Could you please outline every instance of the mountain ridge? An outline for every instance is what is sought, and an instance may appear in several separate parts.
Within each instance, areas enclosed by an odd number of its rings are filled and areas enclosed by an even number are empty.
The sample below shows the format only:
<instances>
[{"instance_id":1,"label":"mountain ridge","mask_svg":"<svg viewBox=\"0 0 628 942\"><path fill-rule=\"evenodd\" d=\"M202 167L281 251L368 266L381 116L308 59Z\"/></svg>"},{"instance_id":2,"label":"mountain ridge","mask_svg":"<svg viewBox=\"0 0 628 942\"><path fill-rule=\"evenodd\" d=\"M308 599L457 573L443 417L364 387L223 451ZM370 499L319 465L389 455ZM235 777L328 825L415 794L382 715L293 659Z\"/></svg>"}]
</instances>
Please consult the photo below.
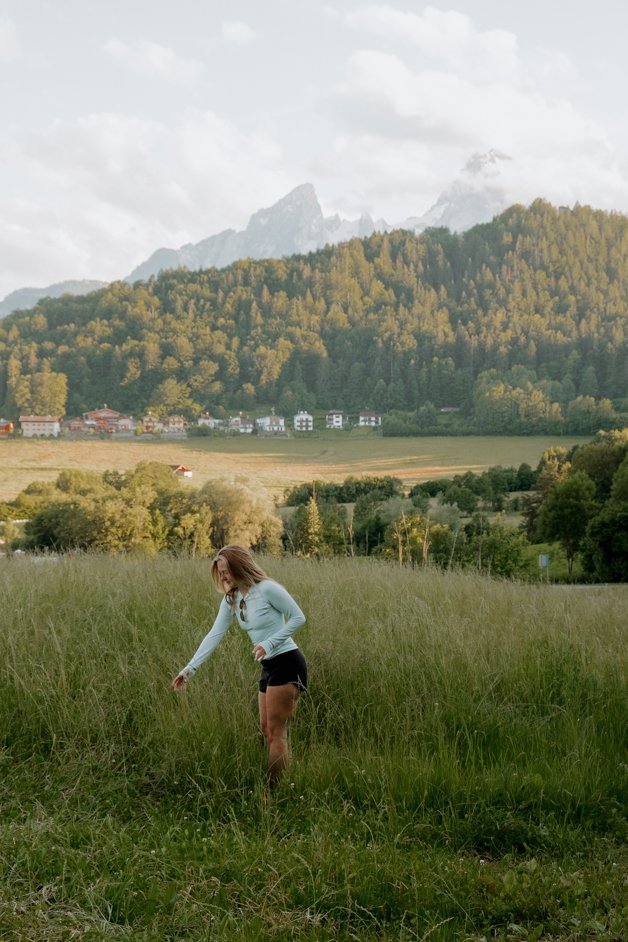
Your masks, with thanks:
<instances>
[{"instance_id":1,"label":"mountain ridge","mask_svg":"<svg viewBox=\"0 0 628 942\"><path fill-rule=\"evenodd\" d=\"M405 229L418 233L432 227L445 227L454 232L463 232L480 223L488 222L517 201L509 197L502 180L502 169L512 158L493 147L485 153L473 153L459 175L421 216L412 216L391 225L384 219L375 220L367 212L352 221L338 215L324 216L313 184L302 183L269 207L253 212L245 229L224 229L194 243L187 243L177 248L160 247L124 277L117 279L131 284L139 280L145 281L168 268L185 268L192 271L207 268L223 268L241 259L281 258L294 255L303 255L328 245L336 245L354 238L366 238L374 233ZM64 294L82 295L106 286L109 282L85 279L64 281L42 288L17 288L0 301L0 319L16 310L31 308L44 297L58 298Z\"/></svg>"},{"instance_id":2,"label":"mountain ridge","mask_svg":"<svg viewBox=\"0 0 628 942\"><path fill-rule=\"evenodd\" d=\"M0 303L0 319L16 310L27 309L33 306L44 297L59 298L65 294L78 295L83 295L107 286L109 282L86 279L81 280L69 280L53 284L44 288L25 287L17 289L9 293Z\"/></svg>"},{"instance_id":3,"label":"mountain ridge","mask_svg":"<svg viewBox=\"0 0 628 942\"><path fill-rule=\"evenodd\" d=\"M131 283L149 278L166 269L181 267L194 270L211 267L222 268L244 258L263 259L305 254L329 244L334 245L355 238L365 238L376 232L388 232L398 228L421 232L430 227L444 226L456 232L464 231L478 223L488 222L509 206L506 192L499 184L500 163L512 159L494 148L484 154L476 153L469 158L459 177L446 188L426 213L392 224L381 218L376 220L366 213L353 220L342 219L338 214L324 216L313 185L307 182L299 185L272 205L254 212L244 230L228 228L204 238L197 243L188 243L178 248L160 247L121 280ZM0 301L0 318L16 310L32 307L44 297L59 297L64 294L82 295L106 286L109 282L90 280L69 280L41 288L18 288Z\"/></svg>"},{"instance_id":4,"label":"mountain ridge","mask_svg":"<svg viewBox=\"0 0 628 942\"><path fill-rule=\"evenodd\" d=\"M160 248L124 279L130 283L156 275L166 267L183 267L192 270L214 267L221 268L243 258L263 259L305 254L328 244L336 244L354 237L366 237L376 231L376 225L368 214L354 221L343 220L337 214L325 218L312 183L305 183L298 186L269 207L259 209L251 216L245 229L239 231L228 229L208 237L195 244L189 243L177 249Z\"/></svg>"},{"instance_id":5,"label":"mountain ridge","mask_svg":"<svg viewBox=\"0 0 628 942\"><path fill-rule=\"evenodd\" d=\"M195 244L187 244L178 249L160 248L124 279L130 283L156 275L165 268L182 267L192 270L213 267L223 267L242 258L262 259L306 254L328 244L332 245L355 238L365 238L376 232L388 232L398 229L407 229L419 233L430 227L446 227L455 232L465 231L478 223L488 222L509 206L506 192L499 184L500 164L512 158L494 148L484 154L474 153L468 160L461 173L422 216L409 217L392 225L383 219L373 220L370 214L363 214L356 220L344 220L337 214L325 218L312 183L301 184L271 206L254 212L245 230L226 229Z\"/></svg>"}]
</instances>

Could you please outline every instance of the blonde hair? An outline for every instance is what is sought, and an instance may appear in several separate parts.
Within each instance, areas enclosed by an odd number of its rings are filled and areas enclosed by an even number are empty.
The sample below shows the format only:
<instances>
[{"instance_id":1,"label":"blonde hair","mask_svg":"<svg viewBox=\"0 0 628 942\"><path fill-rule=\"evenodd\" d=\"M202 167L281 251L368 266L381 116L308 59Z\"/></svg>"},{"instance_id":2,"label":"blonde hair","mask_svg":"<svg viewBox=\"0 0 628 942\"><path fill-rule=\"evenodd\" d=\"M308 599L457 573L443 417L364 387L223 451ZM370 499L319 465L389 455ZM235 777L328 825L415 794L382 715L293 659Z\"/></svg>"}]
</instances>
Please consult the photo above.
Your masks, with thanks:
<instances>
[{"instance_id":1,"label":"blonde hair","mask_svg":"<svg viewBox=\"0 0 628 942\"><path fill-rule=\"evenodd\" d=\"M248 549L239 545L232 544L222 547L218 552L212 562L211 569L212 578L219 591L224 592L222 581L218 568L218 562L222 559L227 563L231 575L238 588L249 588L259 582L268 578L263 569L256 563ZM235 589L224 594L233 605L235 597Z\"/></svg>"}]
</instances>

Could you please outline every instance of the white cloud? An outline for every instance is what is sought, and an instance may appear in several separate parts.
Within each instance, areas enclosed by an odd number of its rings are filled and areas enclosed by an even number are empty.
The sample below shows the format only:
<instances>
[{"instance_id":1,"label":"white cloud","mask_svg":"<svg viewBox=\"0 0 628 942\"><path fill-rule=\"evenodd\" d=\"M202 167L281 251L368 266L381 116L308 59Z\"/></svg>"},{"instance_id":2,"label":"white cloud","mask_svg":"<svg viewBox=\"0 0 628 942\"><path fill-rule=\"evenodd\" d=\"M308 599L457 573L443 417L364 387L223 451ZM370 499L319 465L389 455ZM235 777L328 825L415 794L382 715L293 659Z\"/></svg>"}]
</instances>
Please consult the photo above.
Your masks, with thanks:
<instances>
[{"instance_id":1,"label":"white cloud","mask_svg":"<svg viewBox=\"0 0 628 942\"><path fill-rule=\"evenodd\" d=\"M3 260L3 270L12 274L10 279L0 275L0 295L4 295L19 287L45 287L61 280L93 277L98 268L90 254L96 247L96 241L86 225L72 232L66 225L62 214L54 209L31 202L17 200L3 201L0 219L0 250Z\"/></svg>"},{"instance_id":2,"label":"white cloud","mask_svg":"<svg viewBox=\"0 0 628 942\"><path fill-rule=\"evenodd\" d=\"M604 138L603 132L587 119L568 101L546 97L541 90L504 82L477 83L451 72L431 70L414 71L398 56L370 50L363 50L353 55L348 62L347 80L338 90L355 120L390 137L413 137L434 143L482 146L483 142L516 152L533 147L545 146L555 153L567 152L576 146L598 145Z\"/></svg>"},{"instance_id":3,"label":"white cloud","mask_svg":"<svg viewBox=\"0 0 628 942\"><path fill-rule=\"evenodd\" d=\"M103 46L109 30L98 39L110 59L96 63L85 96L67 97L68 78L76 79L77 60L66 54L65 34L52 35L45 47L34 42L38 33L19 18L20 37L29 36L28 50L22 52L14 22L0 16L0 61L16 60L23 82L13 82L6 123L0 126L0 295L23 284L49 284L69 277L120 278L159 247L195 242L227 227L242 228L255 210L272 204L299 183L311 180L326 211L352 218L365 211L394 223L426 211L460 173L472 153L497 148L513 158L501 163L495 181L515 201L527 202L538 196L569 205L577 200L608 209L628 210L628 170L620 100L607 112L608 132L587 115L604 116L604 93L620 86L609 78L623 72L623 61L603 84L583 55L576 69L565 52L534 46L507 30L482 29L465 13L413 4L364 2L347 15L350 4L329 0L283 16L281 37L270 12L265 40L278 43L275 57L263 55L258 43L248 47L245 60L228 52L260 37L249 24L215 13L200 25L173 10L169 32L157 16L153 24L164 44L132 39L122 31ZM43 49L50 57L47 94L40 94L42 70L32 67ZM132 91L138 117L129 116L128 71L149 78ZM201 90L210 92L213 111L185 107ZM155 79L187 86L169 96ZM87 114L94 101L108 102L109 113ZM255 107L251 107L250 78L260 80ZM44 113L65 115L62 122L45 125ZM111 81L112 64L127 76L126 81ZM624 158L617 158L609 137L613 133ZM289 88L285 85L286 61L293 61ZM198 59L179 54L196 47ZM207 88L189 86L207 76ZM74 106L85 109L72 118ZM152 122L141 114L161 116Z\"/></svg>"},{"instance_id":4,"label":"white cloud","mask_svg":"<svg viewBox=\"0 0 628 942\"><path fill-rule=\"evenodd\" d=\"M0 17L0 62L10 62L19 58L21 54L21 49L15 24L12 20L5 17Z\"/></svg>"},{"instance_id":5,"label":"white cloud","mask_svg":"<svg viewBox=\"0 0 628 942\"><path fill-rule=\"evenodd\" d=\"M469 17L453 10L443 11L427 6L421 14L402 11L387 5L371 5L347 14L345 21L349 27L377 36L380 41L389 39L406 44L410 44L425 56L444 63L448 69L457 72L495 77L512 75L516 70L518 63L518 47L516 35L508 31L496 29L485 31L478 31Z\"/></svg>"},{"instance_id":6,"label":"white cloud","mask_svg":"<svg viewBox=\"0 0 628 942\"><path fill-rule=\"evenodd\" d=\"M502 30L479 31L469 17L454 11L443 12L427 6L420 15L380 4L362 7L345 16L345 25L368 36L373 48L355 49L347 58L344 82L336 85L335 95L341 129L336 140L335 155L346 170L344 178L351 181L350 198L357 206L366 195L374 207L383 206L389 219L401 202L409 213L423 212L462 170L471 153L497 148L513 156L513 161L500 167L500 183L515 201L528 201L540 195L555 202L572 203L577 200L608 208L628 208L628 186L606 131L580 108L574 66L565 54L540 47L521 47L515 34ZM395 185L402 179L404 192L395 198ZM333 174L330 160L326 166L331 183Z\"/></svg>"},{"instance_id":7,"label":"white cloud","mask_svg":"<svg viewBox=\"0 0 628 942\"><path fill-rule=\"evenodd\" d=\"M252 42L256 37L256 33L247 23L240 21L229 21L223 23L221 29L221 37L224 42L239 45L246 45Z\"/></svg>"},{"instance_id":8,"label":"white cloud","mask_svg":"<svg viewBox=\"0 0 628 942\"><path fill-rule=\"evenodd\" d=\"M393 147L388 140L377 134L362 133L357 135L344 135L337 138L332 148L312 161L311 177L319 181L317 189L326 213L338 212L349 218L355 218L365 211L376 218L384 216L389 223L398 222L411 215L421 214L433 200L432 194L437 193L444 179L448 181L458 168L455 160L447 165L447 157L436 162L430 147L416 140L397 140Z\"/></svg>"},{"instance_id":9,"label":"white cloud","mask_svg":"<svg viewBox=\"0 0 628 942\"><path fill-rule=\"evenodd\" d=\"M160 246L178 247L229 227L242 228L255 208L273 203L299 181L286 166L282 151L273 141L253 133L245 133L212 112L188 109L170 125L115 113L91 115L73 122L56 122L37 133L14 137L12 148L3 149L0 139L0 169L5 179L19 179L22 187L0 201L0 251L5 262L5 273L0 273L0 298L19 284L43 285L72 277L111 279L123 277Z\"/></svg>"},{"instance_id":10,"label":"white cloud","mask_svg":"<svg viewBox=\"0 0 628 942\"><path fill-rule=\"evenodd\" d=\"M179 83L190 83L196 81L201 75L203 71L203 64L197 60L180 57L172 49L155 43L140 39L128 44L117 38L113 38L105 43L104 48L107 54L133 71L145 77L156 77Z\"/></svg>"}]
</instances>

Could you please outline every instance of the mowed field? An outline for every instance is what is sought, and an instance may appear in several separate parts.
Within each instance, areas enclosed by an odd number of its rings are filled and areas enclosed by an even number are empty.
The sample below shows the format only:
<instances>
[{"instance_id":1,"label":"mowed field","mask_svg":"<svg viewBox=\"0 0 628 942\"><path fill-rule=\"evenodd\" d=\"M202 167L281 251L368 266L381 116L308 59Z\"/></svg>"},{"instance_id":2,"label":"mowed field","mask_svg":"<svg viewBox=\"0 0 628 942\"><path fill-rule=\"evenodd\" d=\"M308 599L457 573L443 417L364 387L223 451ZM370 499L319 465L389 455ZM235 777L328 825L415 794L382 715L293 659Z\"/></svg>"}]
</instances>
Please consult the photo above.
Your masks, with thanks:
<instances>
[{"instance_id":1,"label":"mowed field","mask_svg":"<svg viewBox=\"0 0 628 942\"><path fill-rule=\"evenodd\" d=\"M172 465L185 464L194 472L190 483L198 487L217 477L248 476L263 484L278 498L287 487L314 479L340 482L350 475L390 475L400 478L407 486L433 478L450 476L470 470L477 473L496 465L517 467L523 462L536 466L544 450L553 445L570 446L589 441L590 437L496 436L402 438L384 438L374 434L355 434L329 431L312 437L278 438L252 436L195 438L179 441L126 441L8 440L0 442L0 500L11 500L32 481L54 481L60 472L67 469L127 471L141 461L156 461Z\"/></svg>"}]
</instances>

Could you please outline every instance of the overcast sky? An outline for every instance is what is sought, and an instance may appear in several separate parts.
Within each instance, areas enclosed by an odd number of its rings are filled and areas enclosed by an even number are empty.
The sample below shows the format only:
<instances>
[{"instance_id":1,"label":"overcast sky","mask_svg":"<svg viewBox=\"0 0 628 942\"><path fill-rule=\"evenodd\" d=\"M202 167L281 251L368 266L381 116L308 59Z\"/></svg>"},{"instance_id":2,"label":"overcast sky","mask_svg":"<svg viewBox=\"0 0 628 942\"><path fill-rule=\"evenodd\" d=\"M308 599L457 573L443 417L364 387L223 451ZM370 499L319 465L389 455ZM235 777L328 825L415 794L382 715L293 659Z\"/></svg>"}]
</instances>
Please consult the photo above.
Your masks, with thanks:
<instances>
[{"instance_id":1,"label":"overcast sky","mask_svg":"<svg viewBox=\"0 0 628 942\"><path fill-rule=\"evenodd\" d=\"M40 287L72 278L122 279L157 248L195 242L225 228L243 228L254 210L271 205L300 183L313 183L325 213L354 218L365 212L393 223L425 212L473 155L494 148L508 155L503 182L513 200L527 203L539 195L558 205L585 204L628 213L628 123L626 119L628 8L627 0L437 0L432 5L404 0L384 4L335 0L0 0L0 253L0 298L20 286Z\"/></svg>"}]
</instances>

